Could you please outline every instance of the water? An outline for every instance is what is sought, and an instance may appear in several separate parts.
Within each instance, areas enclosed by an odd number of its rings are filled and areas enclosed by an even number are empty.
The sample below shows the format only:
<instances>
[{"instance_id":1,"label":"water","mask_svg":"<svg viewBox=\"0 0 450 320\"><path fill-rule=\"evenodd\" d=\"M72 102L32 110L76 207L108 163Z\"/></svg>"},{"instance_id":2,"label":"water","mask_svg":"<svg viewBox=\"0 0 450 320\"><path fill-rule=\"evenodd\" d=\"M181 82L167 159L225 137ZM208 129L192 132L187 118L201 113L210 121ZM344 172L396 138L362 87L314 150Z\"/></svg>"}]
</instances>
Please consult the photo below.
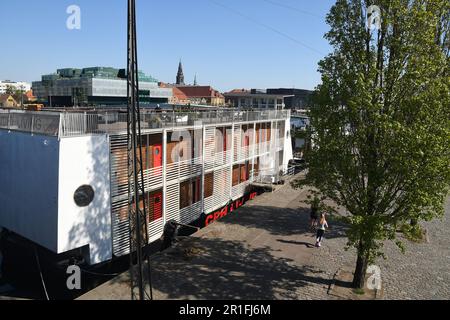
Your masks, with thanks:
<instances>
[{"instance_id":1,"label":"water","mask_svg":"<svg viewBox=\"0 0 450 320\"><path fill-rule=\"evenodd\" d=\"M50 300L73 300L100 285L114 278L115 274L119 274L128 270L129 266L129 256L121 257L114 260L106 264L93 267L85 265L80 266L82 270L81 276L82 290L76 290L72 291L67 289L66 284L67 278L70 276L66 272L69 263L57 263L58 256L42 248L38 248L38 255L45 286ZM34 250L34 245L30 246L29 243L23 243L15 241L5 241L4 248L4 253L3 278L0 284L0 296L15 299L46 300L46 296Z\"/></svg>"},{"instance_id":2,"label":"water","mask_svg":"<svg viewBox=\"0 0 450 320\"><path fill-rule=\"evenodd\" d=\"M66 286L67 279L70 275L66 273L67 267L69 266L68 257L57 255L41 247L37 247L38 251L39 262L47 291L50 300L73 300L114 278L119 274L129 271L130 259L129 255L117 258L101 265L92 266L84 265L80 265L81 271L81 290L68 290ZM34 250L36 245L18 236L13 236L2 244L4 248L4 267L3 265L4 276L0 284L0 301L2 296L7 298L18 299L46 300L46 296L42 282ZM146 248L146 252L151 256L159 252L162 242L158 240L151 244ZM193 234L188 230L179 232L183 235Z\"/></svg>"},{"instance_id":3,"label":"water","mask_svg":"<svg viewBox=\"0 0 450 320\"><path fill-rule=\"evenodd\" d=\"M301 138L295 138L295 149L302 148L304 147L305 143L305 139Z\"/></svg>"}]
</instances>

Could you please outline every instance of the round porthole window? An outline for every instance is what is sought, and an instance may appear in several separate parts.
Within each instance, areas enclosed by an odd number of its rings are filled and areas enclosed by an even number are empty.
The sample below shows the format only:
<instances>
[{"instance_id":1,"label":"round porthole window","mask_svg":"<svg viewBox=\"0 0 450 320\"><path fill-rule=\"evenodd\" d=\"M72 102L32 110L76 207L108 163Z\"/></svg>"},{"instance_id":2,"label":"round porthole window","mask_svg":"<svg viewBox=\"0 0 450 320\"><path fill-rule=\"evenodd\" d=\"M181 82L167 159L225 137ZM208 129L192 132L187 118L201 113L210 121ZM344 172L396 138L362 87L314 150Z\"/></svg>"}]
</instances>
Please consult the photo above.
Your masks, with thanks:
<instances>
[{"instance_id":1,"label":"round porthole window","mask_svg":"<svg viewBox=\"0 0 450 320\"><path fill-rule=\"evenodd\" d=\"M155 150L155 154L157 157L160 153L160 151L157 147Z\"/></svg>"},{"instance_id":2,"label":"round porthole window","mask_svg":"<svg viewBox=\"0 0 450 320\"><path fill-rule=\"evenodd\" d=\"M95 193L93 188L89 185L83 185L76 190L74 194L74 200L77 206L82 207L86 207L90 205L94 199Z\"/></svg>"}]
</instances>

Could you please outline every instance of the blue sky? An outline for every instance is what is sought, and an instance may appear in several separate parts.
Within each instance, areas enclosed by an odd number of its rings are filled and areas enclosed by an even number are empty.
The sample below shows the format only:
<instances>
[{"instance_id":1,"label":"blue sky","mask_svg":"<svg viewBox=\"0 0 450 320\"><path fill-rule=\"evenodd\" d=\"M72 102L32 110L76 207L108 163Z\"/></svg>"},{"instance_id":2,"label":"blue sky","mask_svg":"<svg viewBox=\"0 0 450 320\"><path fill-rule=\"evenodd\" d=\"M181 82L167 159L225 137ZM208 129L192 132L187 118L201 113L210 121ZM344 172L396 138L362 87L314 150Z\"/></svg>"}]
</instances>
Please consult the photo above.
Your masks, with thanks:
<instances>
[{"instance_id":1,"label":"blue sky","mask_svg":"<svg viewBox=\"0 0 450 320\"><path fill-rule=\"evenodd\" d=\"M317 62L331 50L323 35L328 29L324 19L335 0L137 0L139 68L163 82L174 82L179 60L183 61L186 83L192 83L196 72L200 84L210 84L222 91L239 88L291 87L313 89L320 81L320 76L317 72ZM0 51L0 79L19 81L32 81L40 79L40 75L55 72L57 68L70 67L106 66L121 68L126 67L126 0L1 0L0 12L5 13L0 21L3 45ZM66 25L67 15L66 8L73 3L81 8L81 30L67 30Z\"/></svg>"}]
</instances>

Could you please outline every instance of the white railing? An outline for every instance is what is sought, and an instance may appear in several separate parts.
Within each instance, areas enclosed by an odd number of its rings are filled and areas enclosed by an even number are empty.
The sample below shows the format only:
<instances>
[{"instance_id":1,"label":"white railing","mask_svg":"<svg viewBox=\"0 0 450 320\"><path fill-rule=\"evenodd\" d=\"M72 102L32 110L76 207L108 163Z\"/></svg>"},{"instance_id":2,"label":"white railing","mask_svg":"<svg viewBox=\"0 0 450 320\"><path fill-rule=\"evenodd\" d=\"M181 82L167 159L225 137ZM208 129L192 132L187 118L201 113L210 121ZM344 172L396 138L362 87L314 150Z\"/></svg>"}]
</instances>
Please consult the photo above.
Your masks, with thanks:
<instances>
[{"instance_id":1,"label":"white railing","mask_svg":"<svg viewBox=\"0 0 450 320\"><path fill-rule=\"evenodd\" d=\"M0 129L37 134L53 136L58 136L60 129L60 113L40 112L33 112L14 110L4 110L0 109Z\"/></svg>"},{"instance_id":2,"label":"white railing","mask_svg":"<svg viewBox=\"0 0 450 320\"><path fill-rule=\"evenodd\" d=\"M287 178L295 175L295 167L289 167L286 169L279 170L273 169L264 170L257 172L253 171L253 182L257 183L272 184L278 183L278 182L284 178Z\"/></svg>"},{"instance_id":3,"label":"white railing","mask_svg":"<svg viewBox=\"0 0 450 320\"><path fill-rule=\"evenodd\" d=\"M0 109L0 129L25 132L62 137L69 137L90 134L119 133L127 131L127 113L115 111L69 112L36 112ZM141 111L141 130L153 129L172 128L200 125L261 121L267 121L281 119L287 119L290 115L290 110L241 111L229 110L219 110L215 111L187 112L164 111L160 112L155 112Z\"/></svg>"},{"instance_id":4,"label":"white railing","mask_svg":"<svg viewBox=\"0 0 450 320\"><path fill-rule=\"evenodd\" d=\"M283 170L283 175L286 176L291 176L295 175L295 168L294 166L290 166L285 170Z\"/></svg>"}]
</instances>

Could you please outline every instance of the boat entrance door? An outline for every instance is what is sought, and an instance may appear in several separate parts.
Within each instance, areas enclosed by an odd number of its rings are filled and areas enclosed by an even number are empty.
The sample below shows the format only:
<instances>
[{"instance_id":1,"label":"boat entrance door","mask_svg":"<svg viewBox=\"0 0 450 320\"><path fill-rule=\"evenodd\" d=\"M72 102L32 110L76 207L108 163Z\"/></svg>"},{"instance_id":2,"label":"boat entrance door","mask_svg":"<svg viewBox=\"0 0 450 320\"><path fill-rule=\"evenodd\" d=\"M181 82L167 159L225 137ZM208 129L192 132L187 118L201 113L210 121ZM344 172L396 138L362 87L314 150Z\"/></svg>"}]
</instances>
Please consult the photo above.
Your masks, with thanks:
<instances>
[{"instance_id":1,"label":"boat entrance door","mask_svg":"<svg viewBox=\"0 0 450 320\"><path fill-rule=\"evenodd\" d=\"M149 211L153 213L153 220L151 221L155 221L158 220L162 218L162 192L158 192L150 195L150 205L153 207L149 209L151 210Z\"/></svg>"},{"instance_id":2,"label":"boat entrance door","mask_svg":"<svg viewBox=\"0 0 450 320\"><path fill-rule=\"evenodd\" d=\"M160 175L162 171L161 172L162 162L162 144L158 144L153 146L153 167L155 168L159 168L154 172L158 175Z\"/></svg>"}]
</instances>

